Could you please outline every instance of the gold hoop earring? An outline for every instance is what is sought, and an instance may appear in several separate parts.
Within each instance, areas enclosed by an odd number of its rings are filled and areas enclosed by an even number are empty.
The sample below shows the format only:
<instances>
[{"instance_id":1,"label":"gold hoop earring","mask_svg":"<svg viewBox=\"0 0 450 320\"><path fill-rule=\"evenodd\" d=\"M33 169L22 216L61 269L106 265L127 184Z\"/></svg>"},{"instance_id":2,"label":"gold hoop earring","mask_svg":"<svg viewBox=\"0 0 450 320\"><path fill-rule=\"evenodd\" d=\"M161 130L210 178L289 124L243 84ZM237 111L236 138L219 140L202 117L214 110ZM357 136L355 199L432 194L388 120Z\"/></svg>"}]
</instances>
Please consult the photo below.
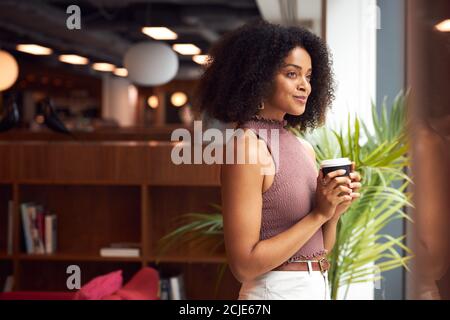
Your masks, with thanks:
<instances>
[{"instance_id":1,"label":"gold hoop earring","mask_svg":"<svg viewBox=\"0 0 450 320\"><path fill-rule=\"evenodd\" d=\"M264 108L264 102L261 102L261 103L258 109L261 110L265 109Z\"/></svg>"}]
</instances>

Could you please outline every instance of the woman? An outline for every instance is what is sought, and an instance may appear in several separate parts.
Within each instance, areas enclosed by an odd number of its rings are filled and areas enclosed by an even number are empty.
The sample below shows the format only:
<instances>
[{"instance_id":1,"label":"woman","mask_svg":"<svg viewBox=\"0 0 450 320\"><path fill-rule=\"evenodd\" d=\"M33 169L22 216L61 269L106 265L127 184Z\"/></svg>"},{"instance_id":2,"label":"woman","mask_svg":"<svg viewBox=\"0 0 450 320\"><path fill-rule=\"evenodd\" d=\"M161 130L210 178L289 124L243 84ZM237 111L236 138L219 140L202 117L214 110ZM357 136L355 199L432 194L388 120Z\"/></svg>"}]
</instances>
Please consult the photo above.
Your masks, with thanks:
<instances>
[{"instance_id":1,"label":"woman","mask_svg":"<svg viewBox=\"0 0 450 320\"><path fill-rule=\"evenodd\" d=\"M320 126L324 123L326 111L333 98L333 84L330 59L326 44L317 36L303 28L278 26L260 20L244 26L223 37L211 50L205 72L200 82L198 94L200 110L211 117L227 123L233 122L243 133L230 141L235 155L242 151L246 162L238 162L236 158L221 166L222 201L225 243L229 266L236 279L242 283L238 299L330 299L327 276L329 265L325 255L334 247L337 223L340 217L359 196L360 178L352 163L352 172L349 177L336 170L324 177L316 168L314 150L309 143L298 138L285 128L288 124L302 131Z\"/></svg>"}]
</instances>

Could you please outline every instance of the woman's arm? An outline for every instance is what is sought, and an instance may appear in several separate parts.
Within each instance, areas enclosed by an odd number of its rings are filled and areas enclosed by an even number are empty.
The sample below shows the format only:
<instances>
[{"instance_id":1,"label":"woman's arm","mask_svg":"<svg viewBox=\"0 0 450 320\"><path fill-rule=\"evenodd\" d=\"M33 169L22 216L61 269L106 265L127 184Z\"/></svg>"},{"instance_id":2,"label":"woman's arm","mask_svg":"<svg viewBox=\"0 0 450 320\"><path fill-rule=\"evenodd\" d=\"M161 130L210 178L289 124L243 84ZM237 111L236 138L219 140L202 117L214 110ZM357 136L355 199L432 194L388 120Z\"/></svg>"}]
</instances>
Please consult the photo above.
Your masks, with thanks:
<instances>
[{"instance_id":1,"label":"woman's arm","mask_svg":"<svg viewBox=\"0 0 450 320\"><path fill-rule=\"evenodd\" d=\"M336 230L339 219L339 217L335 218L334 216L333 218L324 223L322 227L324 246L324 247L328 252L332 252L331 251L334 246L336 239ZM307 141L298 137L297 136L298 139L308 151L313 159L314 163L316 163L316 157L314 149L311 144Z\"/></svg>"},{"instance_id":2,"label":"woman's arm","mask_svg":"<svg viewBox=\"0 0 450 320\"><path fill-rule=\"evenodd\" d=\"M324 215L314 210L297 223L287 230L269 239L260 241L260 236L262 201L262 192L264 177L262 173L263 164L267 164L267 157L271 157L267 147L251 131L247 130L244 136L237 141L234 146L235 155L239 149L244 150L245 164L225 164L221 166L222 203L223 213L225 243L229 266L235 277L241 282L252 279L277 267L290 258L302 246L308 241L327 220ZM253 165L247 161L252 156L259 160Z\"/></svg>"},{"instance_id":3,"label":"woman's arm","mask_svg":"<svg viewBox=\"0 0 450 320\"><path fill-rule=\"evenodd\" d=\"M324 247L329 253L332 250L335 244L336 240L336 234L337 226L339 219L335 219L333 218L326 222L322 227L324 246Z\"/></svg>"}]
</instances>

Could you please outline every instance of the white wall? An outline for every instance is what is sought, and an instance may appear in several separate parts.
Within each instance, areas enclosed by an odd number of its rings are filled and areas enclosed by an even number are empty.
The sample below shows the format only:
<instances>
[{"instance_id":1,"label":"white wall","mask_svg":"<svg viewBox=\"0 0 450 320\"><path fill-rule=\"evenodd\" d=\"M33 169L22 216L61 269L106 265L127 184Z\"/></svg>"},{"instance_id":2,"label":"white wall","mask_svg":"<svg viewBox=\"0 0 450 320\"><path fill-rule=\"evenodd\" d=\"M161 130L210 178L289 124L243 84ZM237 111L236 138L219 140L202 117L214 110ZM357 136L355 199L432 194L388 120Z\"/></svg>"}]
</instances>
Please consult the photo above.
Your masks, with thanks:
<instances>
[{"instance_id":1,"label":"white wall","mask_svg":"<svg viewBox=\"0 0 450 320\"><path fill-rule=\"evenodd\" d=\"M376 95L376 36L378 11L375 0L327 0L326 32L328 45L330 46L333 57L333 66L337 84L336 99L327 119L327 125L333 128L338 128L347 122L348 111L352 114L353 120L355 112L360 119L366 122L371 120L371 98L375 103Z\"/></svg>"},{"instance_id":2,"label":"white wall","mask_svg":"<svg viewBox=\"0 0 450 320\"><path fill-rule=\"evenodd\" d=\"M327 126L336 129L343 127L343 133L346 128L348 113L351 112L353 120L355 113L364 123L371 122L371 99L375 102L376 94L376 45L377 15L378 11L375 0L327 0L326 32L328 44L333 56L333 67L337 84L336 99L327 118ZM346 299L374 299L374 283L369 283L351 285ZM342 299L346 288L340 288L340 293L338 298ZM369 125L369 130L374 129Z\"/></svg>"}]
</instances>

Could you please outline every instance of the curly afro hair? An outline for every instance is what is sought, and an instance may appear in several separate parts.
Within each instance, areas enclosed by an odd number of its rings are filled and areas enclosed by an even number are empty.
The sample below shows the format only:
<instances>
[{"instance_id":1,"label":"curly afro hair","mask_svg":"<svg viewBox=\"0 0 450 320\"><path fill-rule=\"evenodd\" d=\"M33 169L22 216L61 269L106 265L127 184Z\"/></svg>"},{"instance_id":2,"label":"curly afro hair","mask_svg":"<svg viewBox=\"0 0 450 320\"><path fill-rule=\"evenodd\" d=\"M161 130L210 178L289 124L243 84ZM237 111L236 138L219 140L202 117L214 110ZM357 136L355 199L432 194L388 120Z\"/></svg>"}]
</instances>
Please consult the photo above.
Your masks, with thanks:
<instances>
[{"instance_id":1,"label":"curly afro hair","mask_svg":"<svg viewBox=\"0 0 450 320\"><path fill-rule=\"evenodd\" d=\"M243 123L258 113L258 108L261 102L271 91L275 76L290 51L297 47L304 48L309 54L312 60L311 91L305 111L301 116L286 114L285 118L290 126L302 131L315 128L324 124L326 111L334 98L334 86L331 56L326 44L322 39L303 27L286 27L266 22L262 20L256 20L241 27L223 36L210 50L208 59L205 65L205 70L199 82L196 92L196 108L205 113L209 116L225 122L232 122Z\"/></svg>"}]
</instances>

